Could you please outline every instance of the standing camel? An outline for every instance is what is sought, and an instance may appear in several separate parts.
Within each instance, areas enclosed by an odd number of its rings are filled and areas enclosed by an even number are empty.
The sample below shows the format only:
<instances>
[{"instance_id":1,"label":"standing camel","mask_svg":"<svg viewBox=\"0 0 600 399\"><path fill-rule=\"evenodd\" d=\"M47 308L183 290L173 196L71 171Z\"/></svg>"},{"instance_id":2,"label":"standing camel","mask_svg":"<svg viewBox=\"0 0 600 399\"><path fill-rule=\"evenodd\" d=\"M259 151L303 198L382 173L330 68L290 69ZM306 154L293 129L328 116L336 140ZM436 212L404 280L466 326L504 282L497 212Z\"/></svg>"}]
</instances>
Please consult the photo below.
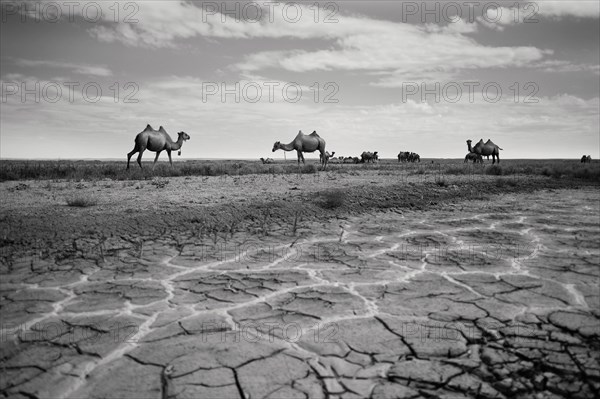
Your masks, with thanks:
<instances>
[{"instance_id":1,"label":"standing camel","mask_svg":"<svg viewBox=\"0 0 600 399\"><path fill-rule=\"evenodd\" d=\"M305 163L303 153L306 152L311 153L318 150L320 153L320 160L324 171L328 162L328 158L325 153L325 148L326 142L314 131L307 136L300 131L299 132L293 141L288 144L283 144L279 141L275 142L272 151L273 152L279 149L286 151L290 151L297 150L298 162L299 165L301 160L304 165Z\"/></svg>"},{"instance_id":2,"label":"standing camel","mask_svg":"<svg viewBox=\"0 0 600 399\"><path fill-rule=\"evenodd\" d=\"M493 143L489 138L485 144L481 138L480 140L473 148L471 144L472 142L471 140L467 140L468 150L473 153L484 156L492 155L493 165L497 160L500 164L499 151L503 149Z\"/></svg>"},{"instance_id":3,"label":"standing camel","mask_svg":"<svg viewBox=\"0 0 600 399\"><path fill-rule=\"evenodd\" d=\"M155 130L148 124L146 128L136 136L134 149L127 154L127 169L129 169L130 163L130 159L134 154L139 152L137 159L137 161L141 169L142 167L141 159L144 151L147 149L156 153L156 155L153 166L155 165L161 152L166 149L168 155L171 166L173 166L172 162L171 153L172 150L180 150L182 146L184 141L189 140L190 136L184 132L178 132L178 140L174 142L161 125L158 131Z\"/></svg>"},{"instance_id":4,"label":"standing camel","mask_svg":"<svg viewBox=\"0 0 600 399\"><path fill-rule=\"evenodd\" d=\"M364 151L361 155L361 163L370 162L371 162L375 163L378 159L378 153L377 151L373 152L368 151Z\"/></svg>"}]
</instances>

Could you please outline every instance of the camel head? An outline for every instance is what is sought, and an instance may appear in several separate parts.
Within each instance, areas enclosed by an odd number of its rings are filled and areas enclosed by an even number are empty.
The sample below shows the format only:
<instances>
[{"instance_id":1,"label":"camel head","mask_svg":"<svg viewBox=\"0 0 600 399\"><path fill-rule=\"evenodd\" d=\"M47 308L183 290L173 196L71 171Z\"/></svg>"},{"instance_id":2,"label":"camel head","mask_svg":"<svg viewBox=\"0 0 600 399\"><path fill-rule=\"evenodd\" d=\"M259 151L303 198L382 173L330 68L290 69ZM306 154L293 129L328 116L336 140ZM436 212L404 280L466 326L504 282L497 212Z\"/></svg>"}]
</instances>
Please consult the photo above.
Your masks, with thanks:
<instances>
[{"instance_id":1,"label":"camel head","mask_svg":"<svg viewBox=\"0 0 600 399\"><path fill-rule=\"evenodd\" d=\"M281 148L281 143L282 142L278 141L274 143L272 150L272 152L274 152L279 149Z\"/></svg>"},{"instance_id":2,"label":"camel head","mask_svg":"<svg viewBox=\"0 0 600 399\"><path fill-rule=\"evenodd\" d=\"M178 133L178 139L182 139L183 141L190 140L190 136L186 133L182 131Z\"/></svg>"}]
</instances>

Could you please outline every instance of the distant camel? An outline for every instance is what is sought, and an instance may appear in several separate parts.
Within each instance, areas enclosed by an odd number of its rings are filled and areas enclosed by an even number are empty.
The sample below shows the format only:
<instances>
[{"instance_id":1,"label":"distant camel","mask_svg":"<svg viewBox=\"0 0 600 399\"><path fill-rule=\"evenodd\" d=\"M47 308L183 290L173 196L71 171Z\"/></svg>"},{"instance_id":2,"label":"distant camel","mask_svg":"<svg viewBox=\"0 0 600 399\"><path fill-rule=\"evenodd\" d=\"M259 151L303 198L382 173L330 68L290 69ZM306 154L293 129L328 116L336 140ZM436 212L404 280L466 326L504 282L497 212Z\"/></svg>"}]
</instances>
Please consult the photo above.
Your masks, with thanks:
<instances>
[{"instance_id":1,"label":"distant camel","mask_svg":"<svg viewBox=\"0 0 600 399\"><path fill-rule=\"evenodd\" d=\"M355 164L360 162L360 159L357 157L347 157L343 159L343 163L353 163Z\"/></svg>"},{"instance_id":2,"label":"distant camel","mask_svg":"<svg viewBox=\"0 0 600 399\"><path fill-rule=\"evenodd\" d=\"M266 158L266 159L261 157L260 160L261 160L263 164L270 164L274 163L274 160L271 158Z\"/></svg>"},{"instance_id":3,"label":"distant camel","mask_svg":"<svg viewBox=\"0 0 600 399\"><path fill-rule=\"evenodd\" d=\"M468 148L469 152L475 153L483 156L487 156L492 155L493 164L495 163L497 158L499 164L500 163L499 150L503 150L489 139L485 144L481 138L480 140L473 148L471 145L472 141L467 139Z\"/></svg>"},{"instance_id":4,"label":"distant camel","mask_svg":"<svg viewBox=\"0 0 600 399\"><path fill-rule=\"evenodd\" d=\"M483 159L481 155L479 154L474 153L470 152L465 157L465 161L463 162L467 163L470 160L474 162L472 163L483 163Z\"/></svg>"},{"instance_id":5,"label":"distant camel","mask_svg":"<svg viewBox=\"0 0 600 399\"><path fill-rule=\"evenodd\" d=\"M399 162L420 162L420 158L419 154L413 152L409 152L407 151L405 152L400 152L397 157Z\"/></svg>"},{"instance_id":6,"label":"distant camel","mask_svg":"<svg viewBox=\"0 0 600 399\"><path fill-rule=\"evenodd\" d=\"M300 131L299 132L293 141L288 144L283 144L279 141L275 142L272 151L274 152L279 149L286 151L291 151L296 150L298 158L298 165L301 160L304 165L305 163L303 152L311 153L318 150L320 153L320 160L324 170L326 167L327 161L327 157L325 157L325 140L320 137L315 131L307 136Z\"/></svg>"},{"instance_id":7,"label":"distant camel","mask_svg":"<svg viewBox=\"0 0 600 399\"><path fill-rule=\"evenodd\" d=\"M325 151L325 153L326 161L329 162L331 158L333 158L335 151L331 153L330 153L327 151ZM323 162L322 157L320 154L320 161Z\"/></svg>"},{"instance_id":8,"label":"distant camel","mask_svg":"<svg viewBox=\"0 0 600 399\"><path fill-rule=\"evenodd\" d=\"M591 163L591 156L589 155L583 155L581 159L581 163Z\"/></svg>"},{"instance_id":9,"label":"distant camel","mask_svg":"<svg viewBox=\"0 0 600 399\"><path fill-rule=\"evenodd\" d=\"M183 142L190 139L190 136L184 132L178 132L178 139L175 143L161 125L157 131L155 130L148 124L146 128L135 137L135 145L133 150L127 154L127 169L129 169L130 163L130 159L135 153L139 152L137 159L137 161L141 169L142 165L141 161L143 153L146 149L157 153L156 155L153 166L155 165L161 152L166 149L168 155L170 164L172 165L171 151L181 149ZM181 153L179 150L179 156Z\"/></svg>"},{"instance_id":10,"label":"distant camel","mask_svg":"<svg viewBox=\"0 0 600 399\"><path fill-rule=\"evenodd\" d=\"M373 163L378 160L378 153L377 151L373 152L370 152L366 151L361 154L361 161L362 163L369 162L373 162Z\"/></svg>"},{"instance_id":11,"label":"distant camel","mask_svg":"<svg viewBox=\"0 0 600 399\"><path fill-rule=\"evenodd\" d=\"M344 156L339 156L334 158L332 152L332 157L329 161L329 163L334 163L338 164L343 163L344 159Z\"/></svg>"},{"instance_id":12,"label":"distant camel","mask_svg":"<svg viewBox=\"0 0 600 399\"><path fill-rule=\"evenodd\" d=\"M420 162L420 158L419 154L411 152L408 158L409 161L412 162Z\"/></svg>"},{"instance_id":13,"label":"distant camel","mask_svg":"<svg viewBox=\"0 0 600 399\"><path fill-rule=\"evenodd\" d=\"M341 161L339 158L340 157L334 157L335 152L330 153L326 151L325 154L328 163L333 163L337 164L342 162Z\"/></svg>"}]
</instances>

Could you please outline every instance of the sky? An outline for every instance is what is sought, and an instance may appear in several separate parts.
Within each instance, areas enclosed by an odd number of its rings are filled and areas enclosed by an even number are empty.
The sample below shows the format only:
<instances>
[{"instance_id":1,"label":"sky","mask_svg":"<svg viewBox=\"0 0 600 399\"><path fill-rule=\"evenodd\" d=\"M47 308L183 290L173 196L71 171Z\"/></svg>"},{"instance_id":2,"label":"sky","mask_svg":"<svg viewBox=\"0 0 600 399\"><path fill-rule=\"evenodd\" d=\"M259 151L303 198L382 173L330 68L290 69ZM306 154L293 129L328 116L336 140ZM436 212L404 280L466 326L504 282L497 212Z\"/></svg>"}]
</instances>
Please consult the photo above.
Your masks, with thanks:
<instances>
[{"instance_id":1,"label":"sky","mask_svg":"<svg viewBox=\"0 0 600 399\"><path fill-rule=\"evenodd\" d=\"M299 131L306 133L317 132L337 155L356 156L365 151L378 151L382 158L393 158L401 151L416 151L423 158L462 158L467 152L466 140L490 139L502 148L501 158L580 158L584 153L600 159L600 4L597 0L520 2L416 1L237 2L141 1L1 1L0 34L0 158L65 159L125 158L134 145L134 137L149 124L156 130L162 125L174 140L182 130L192 137L182 148L182 159L199 158L257 159L263 157L283 158L283 151L271 153L274 141L291 142Z\"/></svg>"}]
</instances>

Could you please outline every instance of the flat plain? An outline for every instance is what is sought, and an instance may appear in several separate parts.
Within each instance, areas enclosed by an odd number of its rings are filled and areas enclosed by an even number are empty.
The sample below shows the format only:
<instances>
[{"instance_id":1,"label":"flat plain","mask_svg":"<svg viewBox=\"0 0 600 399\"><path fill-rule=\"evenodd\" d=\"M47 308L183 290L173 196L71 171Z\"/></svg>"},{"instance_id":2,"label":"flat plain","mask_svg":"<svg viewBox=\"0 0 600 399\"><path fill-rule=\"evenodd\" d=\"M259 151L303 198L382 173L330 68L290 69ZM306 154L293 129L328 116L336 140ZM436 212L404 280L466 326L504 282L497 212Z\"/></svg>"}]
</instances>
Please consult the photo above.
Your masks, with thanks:
<instances>
[{"instance_id":1,"label":"flat plain","mask_svg":"<svg viewBox=\"0 0 600 399\"><path fill-rule=\"evenodd\" d=\"M299 169L293 163L264 165L254 162L201 162L122 173L123 163L63 163L64 176L50 176L48 165L3 163L0 211L2 250L0 275L2 334L0 395L13 398L134 398L383 398L396 397L457 398L461 397L592 398L600 389L600 218L599 163L582 165L575 161L502 161L502 167L465 165L460 161L423 161L420 165L386 161L373 165L331 165L330 171L318 172L312 164Z\"/></svg>"}]
</instances>

